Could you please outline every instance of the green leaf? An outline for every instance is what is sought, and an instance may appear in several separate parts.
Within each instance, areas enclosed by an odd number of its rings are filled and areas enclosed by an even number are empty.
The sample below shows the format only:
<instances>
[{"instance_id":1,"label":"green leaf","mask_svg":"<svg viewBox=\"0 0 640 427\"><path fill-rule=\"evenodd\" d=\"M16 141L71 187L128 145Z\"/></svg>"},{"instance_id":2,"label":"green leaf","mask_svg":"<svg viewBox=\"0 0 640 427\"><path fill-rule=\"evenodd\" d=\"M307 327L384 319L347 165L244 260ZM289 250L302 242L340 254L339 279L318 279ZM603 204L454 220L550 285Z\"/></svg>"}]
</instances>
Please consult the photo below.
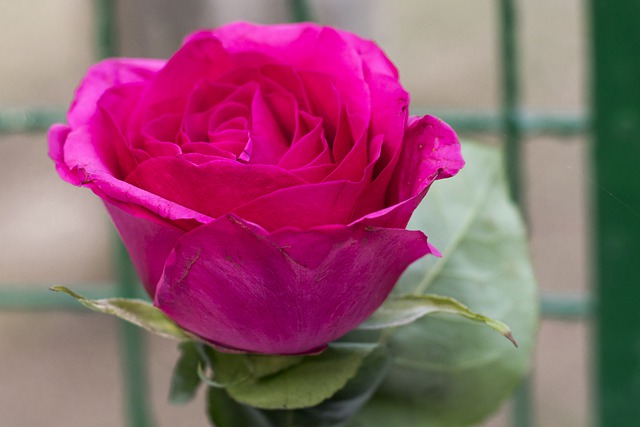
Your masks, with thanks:
<instances>
[{"instance_id":1,"label":"green leaf","mask_svg":"<svg viewBox=\"0 0 640 427\"><path fill-rule=\"evenodd\" d=\"M239 403L235 400L229 397L228 393L222 388L209 387L207 394L207 414L210 422L217 427L279 427L271 423L271 422L266 416L263 411Z\"/></svg>"},{"instance_id":2,"label":"green leaf","mask_svg":"<svg viewBox=\"0 0 640 427\"><path fill-rule=\"evenodd\" d=\"M406 325L428 314L445 313L456 314L477 322L485 324L509 339L517 347L516 341L513 339L510 328L505 324L472 311L466 306L453 298L439 295L428 294L426 295L412 295L389 298L372 316L359 326L360 329L381 329Z\"/></svg>"},{"instance_id":3,"label":"green leaf","mask_svg":"<svg viewBox=\"0 0 640 427\"><path fill-rule=\"evenodd\" d=\"M198 349L198 343L191 341L185 341L179 345L181 355L176 364L173 373L169 397L170 402L174 404L183 404L191 401L194 397L201 382L198 372L198 368L203 362L202 358Z\"/></svg>"},{"instance_id":4,"label":"green leaf","mask_svg":"<svg viewBox=\"0 0 640 427\"><path fill-rule=\"evenodd\" d=\"M241 382L227 387L228 394L239 402L259 408L266 409L296 409L314 406L329 398L339 390L344 387L348 380L354 377L363 360L375 347L375 345L335 343L319 355L309 356L304 357L295 364L273 375L268 375Z\"/></svg>"},{"instance_id":5,"label":"green leaf","mask_svg":"<svg viewBox=\"0 0 640 427\"><path fill-rule=\"evenodd\" d=\"M472 425L481 421L496 410L505 398L509 396L529 369L537 326L538 312L536 286L527 246L526 232L518 212L508 198L499 151L493 148L465 142L462 149L468 165L455 178L437 182L414 215L409 228L424 230L430 240L443 254L442 258L426 257L413 264L403 276L394 290L395 295L423 295L427 292L451 297L481 313L509 324L521 347L516 349L488 328L450 314L423 317L408 325L395 329L389 340L393 360L390 372L374 397L349 426L379 427L393 425L418 425L422 427L443 427Z\"/></svg>"},{"instance_id":6,"label":"green leaf","mask_svg":"<svg viewBox=\"0 0 640 427\"><path fill-rule=\"evenodd\" d=\"M137 299L115 298L92 300L77 294L65 287L61 286L54 286L51 290L68 294L77 300L86 307L92 310L107 314L113 315L145 329L155 334L168 338L183 340L192 338L158 309L148 302Z\"/></svg>"},{"instance_id":7,"label":"green leaf","mask_svg":"<svg viewBox=\"0 0 640 427\"><path fill-rule=\"evenodd\" d=\"M220 427L306 427L310 426L319 427L339 427L344 425L370 398L386 374L390 359L386 348L377 346L364 360L355 377L348 381L345 387L328 399L314 407L292 410L270 410L260 409L240 403L230 397L224 389L210 389L208 396L208 409L210 420Z\"/></svg>"},{"instance_id":8,"label":"green leaf","mask_svg":"<svg viewBox=\"0 0 640 427\"><path fill-rule=\"evenodd\" d=\"M302 356L274 356L250 354L247 356L252 367L253 371L254 377L259 378L275 374L286 369L298 364L303 361L304 357ZM314 356L306 356L310 358Z\"/></svg>"},{"instance_id":9,"label":"green leaf","mask_svg":"<svg viewBox=\"0 0 640 427\"><path fill-rule=\"evenodd\" d=\"M389 353L385 347L379 347L365 358L355 377L350 380L347 384L332 397L317 406L296 411L298 422L294 425L321 427L338 427L343 425L361 409L370 399L388 372L391 360Z\"/></svg>"}]
</instances>

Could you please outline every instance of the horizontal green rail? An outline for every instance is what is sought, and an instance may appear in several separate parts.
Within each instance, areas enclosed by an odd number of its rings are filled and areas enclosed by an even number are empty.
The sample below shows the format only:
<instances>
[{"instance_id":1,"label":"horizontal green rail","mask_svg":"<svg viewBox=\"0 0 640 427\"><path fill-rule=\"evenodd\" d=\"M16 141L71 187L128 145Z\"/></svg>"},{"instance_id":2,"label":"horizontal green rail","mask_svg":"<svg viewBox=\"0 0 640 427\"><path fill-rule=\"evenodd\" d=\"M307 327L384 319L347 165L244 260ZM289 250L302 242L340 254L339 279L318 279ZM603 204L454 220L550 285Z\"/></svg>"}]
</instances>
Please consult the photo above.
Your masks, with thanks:
<instances>
[{"instance_id":1,"label":"horizontal green rail","mask_svg":"<svg viewBox=\"0 0 640 427\"><path fill-rule=\"evenodd\" d=\"M46 131L53 123L66 121L66 110L59 108L51 107L18 108L6 107L0 110L0 133L12 133L29 132Z\"/></svg>"},{"instance_id":2,"label":"horizontal green rail","mask_svg":"<svg viewBox=\"0 0 640 427\"><path fill-rule=\"evenodd\" d=\"M53 310L84 309L78 302L64 294L55 294L48 289L50 285L29 284L19 288L16 284L0 286L0 310ZM541 299L541 314L548 318L555 318L569 320L577 320L589 317L594 313L595 308L590 293L582 294L542 294ZM68 285L69 288L82 295L92 299L110 298L123 296L116 283L101 283L99 284L84 284ZM140 292L139 298L146 297Z\"/></svg>"},{"instance_id":3,"label":"horizontal green rail","mask_svg":"<svg viewBox=\"0 0 640 427\"><path fill-rule=\"evenodd\" d=\"M519 130L524 134L547 134L559 136L570 136L584 134L590 130L590 120L585 114L572 112L545 113L529 112L521 112L514 117ZM497 134L506 132L503 114L495 112L451 111L420 108L412 109L413 114L431 114L439 117L448 123L459 133L488 133Z\"/></svg>"},{"instance_id":4,"label":"horizontal green rail","mask_svg":"<svg viewBox=\"0 0 640 427\"><path fill-rule=\"evenodd\" d=\"M6 286L0 288L0 309L5 310L57 310L84 309L76 300L65 294L56 294L50 290L51 284L43 284L40 286L34 284L30 284L20 288L16 285ZM79 284L77 285L65 285L75 292L92 299L112 298L117 296L115 284Z\"/></svg>"},{"instance_id":5,"label":"horizontal green rail","mask_svg":"<svg viewBox=\"0 0 640 427\"><path fill-rule=\"evenodd\" d=\"M0 288L0 310L14 310L18 311L27 310L57 311L58 310L87 310L74 299L65 294L59 293L57 294L50 290L51 284L31 284L19 287L19 285L2 285ZM119 297L124 296L118 290L118 285L115 283L110 283L80 284L64 285L77 293L90 299L99 299ZM144 299L147 297L140 292L135 296Z\"/></svg>"},{"instance_id":6,"label":"horizontal green rail","mask_svg":"<svg viewBox=\"0 0 640 427\"><path fill-rule=\"evenodd\" d=\"M541 310L542 317L549 319L570 320L579 320L587 318L595 314L596 308L596 303L593 297L589 292L575 294L549 294L543 293L540 298Z\"/></svg>"},{"instance_id":7,"label":"horizontal green rail","mask_svg":"<svg viewBox=\"0 0 640 427\"><path fill-rule=\"evenodd\" d=\"M579 113L569 113L565 112L549 113L524 112L516 117L519 128L526 133L536 133L569 136L585 133L589 130L590 122L586 115ZM65 110L51 107L41 107L37 108L8 108L0 109L0 133L9 133L46 131L51 124L65 121ZM449 111L420 107L411 110L413 114L429 114L438 116L449 123L460 133L499 133L504 131L504 120L499 112Z\"/></svg>"}]
</instances>

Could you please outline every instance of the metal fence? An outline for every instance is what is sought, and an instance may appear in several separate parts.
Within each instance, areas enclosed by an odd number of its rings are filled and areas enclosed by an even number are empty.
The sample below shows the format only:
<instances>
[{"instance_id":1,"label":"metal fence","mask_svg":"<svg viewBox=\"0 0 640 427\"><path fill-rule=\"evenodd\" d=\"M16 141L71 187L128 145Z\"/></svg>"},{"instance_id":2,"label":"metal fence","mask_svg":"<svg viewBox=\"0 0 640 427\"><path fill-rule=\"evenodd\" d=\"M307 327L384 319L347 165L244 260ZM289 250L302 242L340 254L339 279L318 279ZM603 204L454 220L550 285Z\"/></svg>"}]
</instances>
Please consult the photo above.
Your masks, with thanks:
<instances>
[{"instance_id":1,"label":"metal fence","mask_svg":"<svg viewBox=\"0 0 640 427\"><path fill-rule=\"evenodd\" d=\"M499 4L499 33L501 72L500 85L502 94L501 109L492 114L439 114L461 132L497 134L502 137L506 151L506 166L514 200L521 204L528 183L523 182L521 149L523 138L532 132L549 134L560 137L587 134L591 136L591 163L593 182L591 198L594 219L591 232L593 240L592 264L594 281L592 295L541 295L542 315L571 321L591 318L595 327L593 353L594 425L609 427L637 426L640 419L640 321L637 314L640 297L640 198L640 43L640 8L635 0L589 0L587 21L591 24L590 45L590 114L565 116L525 113L520 109L518 57L518 3L514 0L497 0ZM152 426L151 417L148 411L144 340L140 331L131 325L121 324L127 424L134 427ZM0 309L74 310L79 306L69 298L53 298L46 290L47 284L36 290L25 290L3 283L0 287ZM0 133L43 131L53 122L64 120L64 109L45 109L15 108L0 110ZM113 243L118 256L116 282L106 291L98 291L89 285L79 291L90 297L134 296L136 278L125 251L119 243ZM115 56L115 13L113 0L94 0L97 17L97 57ZM530 391L530 383L526 381L515 396L512 425L519 427L532 426L535 412ZM308 3L302 0L289 0L292 21L312 19Z\"/></svg>"}]
</instances>

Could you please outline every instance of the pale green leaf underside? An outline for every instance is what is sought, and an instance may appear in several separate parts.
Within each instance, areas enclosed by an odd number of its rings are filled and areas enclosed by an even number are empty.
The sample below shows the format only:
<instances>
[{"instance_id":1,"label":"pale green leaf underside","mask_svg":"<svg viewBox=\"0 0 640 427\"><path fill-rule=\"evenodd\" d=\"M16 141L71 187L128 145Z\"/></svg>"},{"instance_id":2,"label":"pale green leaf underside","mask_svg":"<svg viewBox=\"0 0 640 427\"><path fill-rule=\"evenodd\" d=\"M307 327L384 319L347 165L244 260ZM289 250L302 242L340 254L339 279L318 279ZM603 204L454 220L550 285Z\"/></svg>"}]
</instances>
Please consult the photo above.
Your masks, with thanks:
<instances>
[{"instance_id":1,"label":"pale green leaf underside","mask_svg":"<svg viewBox=\"0 0 640 427\"><path fill-rule=\"evenodd\" d=\"M185 332L157 308L148 302L137 299L114 298L94 300L86 298L62 286L56 286L51 288L53 291L66 293L74 298L87 308L99 312L112 315L127 321L155 334L168 338L181 340L192 339L192 337Z\"/></svg>"},{"instance_id":2,"label":"pale green leaf underside","mask_svg":"<svg viewBox=\"0 0 640 427\"><path fill-rule=\"evenodd\" d=\"M424 295L411 295L389 298L372 316L358 327L366 330L381 329L402 326L413 322L426 315L440 313L449 313L459 315L474 321L485 324L501 334L517 345L512 336L510 328L502 322L471 311L468 307L451 297L429 294Z\"/></svg>"},{"instance_id":3,"label":"pale green leaf underside","mask_svg":"<svg viewBox=\"0 0 640 427\"><path fill-rule=\"evenodd\" d=\"M411 323L394 330L389 340L393 361L390 372L371 402L359 414L350 426L385 427L391 425L418 425L422 427L443 427L476 425L495 410L526 373L530 364L537 326L537 303L536 286L527 246L527 236L522 222L507 193L500 150L464 141L463 154L467 164L456 177L436 182L414 214L408 228L422 230L442 254L441 258L427 256L410 266L393 291L394 296L437 294L452 297L479 313L506 322L517 337L520 348L516 350L490 329L451 315L423 316Z\"/></svg>"}]
</instances>

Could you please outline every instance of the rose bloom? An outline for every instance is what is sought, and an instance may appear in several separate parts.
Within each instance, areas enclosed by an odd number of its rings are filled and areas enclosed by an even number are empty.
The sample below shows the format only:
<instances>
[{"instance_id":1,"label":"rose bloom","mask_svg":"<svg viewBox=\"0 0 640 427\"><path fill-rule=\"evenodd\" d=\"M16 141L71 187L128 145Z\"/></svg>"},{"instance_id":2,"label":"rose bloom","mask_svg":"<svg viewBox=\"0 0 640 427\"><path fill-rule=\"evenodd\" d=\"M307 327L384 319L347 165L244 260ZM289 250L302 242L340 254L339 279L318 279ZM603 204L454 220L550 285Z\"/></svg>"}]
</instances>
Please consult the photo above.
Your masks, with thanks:
<instances>
[{"instance_id":1,"label":"rose bloom","mask_svg":"<svg viewBox=\"0 0 640 427\"><path fill-rule=\"evenodd\" d=\"M422 232L405 230L409 218L435 180L452 176L463 166L458 139L450 127L436 117L408 117L409 96L398 80L398 71L375 44L348 32L307 23L266 26L237 22L214 30L194 32L168 61L122 58L105 60L91 67L79 86L68 114L68 125L55 124L49 131L49 151L61 178L75 185L88 187L103 200L153 303L181 327L218 348L270 354L298 354L318 351L357 326L379 307L409 264L428 253L437 253Z\"/></svg>"}]
</instances>

